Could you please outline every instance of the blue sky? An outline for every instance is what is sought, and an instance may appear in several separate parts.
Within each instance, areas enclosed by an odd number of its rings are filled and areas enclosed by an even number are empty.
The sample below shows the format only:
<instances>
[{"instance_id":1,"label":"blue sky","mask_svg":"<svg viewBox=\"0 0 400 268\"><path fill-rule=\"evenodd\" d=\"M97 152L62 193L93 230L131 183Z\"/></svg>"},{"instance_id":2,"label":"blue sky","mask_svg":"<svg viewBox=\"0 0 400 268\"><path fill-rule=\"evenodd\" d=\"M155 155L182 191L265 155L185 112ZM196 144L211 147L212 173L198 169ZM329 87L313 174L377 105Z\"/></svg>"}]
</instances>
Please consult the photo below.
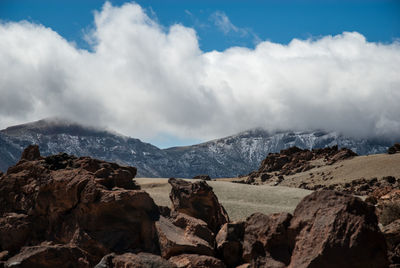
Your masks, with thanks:
<instances>
[{"instance_id":1,"label":"blue sky","mask_svg":"<svg viewBox=\"0 0 400 268\"><path fill-rule=\"evenodd\" d=\"M296 130L327 129L358 137L386 135L391 136L400 132L400 42L400 1L370 0L328 1L274 0L226 1L140 0L133 2L110 0L110 5L104 5L105 1L87 0L0 0L0 73L6 74L0 77L0 128L52 116L64 117L84 123L106 126L118 132L150 142L162 148L196 143L232 134L255 127L263 127L269 130Z\"/></svg>"},{"instance_id":2,"label":"blue sky","mask_svg":"<svg viewBox=\"0 0 400 268\"><path fill-rule=\"evenodd\" d=\"M320 0L300 1L257 0L245 1L219 1L211 0L193 1L173 0L169 1L161 0L140 0L135 2L142 6L164 26L180 23L196 30L198 35L201 49L205 51L216 50L223 50L232 46L240 46L253 47L260 40L268 40L279 43L288 43L294 38L306 39L312 37L340 34L345 31L356 31L364 35L368 41L377 42L391 42L396 38L400 38L400 1L372 0L324 1ZM0 19L8 21L27 20L42 24L53 29L70 41L74 41L81 47L88 48L83 38L83 31L93 27L93 10L100 10L105 1L90 0L86 1L76 0L56 1L52 0L0 0ZM230 21L239 31L222 32L215 24L215 11L226 15ZM111 0L112 5L120 5L131 1Z\"/></svg>"}]
</instances>

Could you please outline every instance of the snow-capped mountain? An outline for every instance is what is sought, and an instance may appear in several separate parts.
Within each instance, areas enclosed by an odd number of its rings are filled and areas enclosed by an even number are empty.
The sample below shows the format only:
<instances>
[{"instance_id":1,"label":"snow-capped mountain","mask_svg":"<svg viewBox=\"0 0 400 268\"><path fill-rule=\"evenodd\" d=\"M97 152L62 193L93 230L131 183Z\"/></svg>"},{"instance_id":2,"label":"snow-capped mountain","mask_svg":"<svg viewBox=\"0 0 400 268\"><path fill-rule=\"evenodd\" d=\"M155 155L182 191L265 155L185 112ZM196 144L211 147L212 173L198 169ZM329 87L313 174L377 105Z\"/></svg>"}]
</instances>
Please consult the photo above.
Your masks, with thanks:
<instances>
[{"instance_id":1,"label":"snow-capped mountain","mask_svg":"<svg viewBox=\"0 0 400 268\"><path fill-rule=\"evenodd\" d=\"M261 161L271 152L277 152L285 148L296 146L309 149L337 145L351 149L359 154L372 154L385 152L391 144L384 141L374 141L363 139L354 139L345 137L334 132L315 131L305 132L288 132L270 133L262 129L249 130L235 135L191 146L162 149L139 140L103 130L88 127L62 120L41 120L36 122L10 127L0 131L0 170L4 171L11 165L17 162L23 149L30 144L38 144L43 155L48 155L63 152L80 156L89 156L126 165L136 166L138 170L138 176L161 177L192 177L199 174L207 174L213 177L231 177L247 173L258 168Z\"/></svg>"}]
</instances>

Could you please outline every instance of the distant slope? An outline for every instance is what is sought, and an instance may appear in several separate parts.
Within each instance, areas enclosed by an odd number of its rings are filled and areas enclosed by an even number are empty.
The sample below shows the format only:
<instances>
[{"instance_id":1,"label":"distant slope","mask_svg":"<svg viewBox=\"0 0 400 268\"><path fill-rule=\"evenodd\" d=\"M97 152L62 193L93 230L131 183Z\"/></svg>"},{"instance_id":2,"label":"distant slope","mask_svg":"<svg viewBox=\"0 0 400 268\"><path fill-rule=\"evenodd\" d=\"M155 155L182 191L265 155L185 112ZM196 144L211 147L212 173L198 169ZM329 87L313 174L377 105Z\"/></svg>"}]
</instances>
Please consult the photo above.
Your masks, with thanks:
<instances>
[{"instance_id":1,"label":"distant slope","mask_svg":"<svg viewBox=\"0 0 400 268\"><path fill-rule=\"evenodd\" d=\"M262 160L271 152L276 152L294 146L304 149L321 148L336 145L348 148L361 155L381 153L386 151L390 143L382 141L372 141L364 139L353 139L345 137L334 132L315 131L305 132L286 132L271 134L262 129L255 129L240 133L236 135L192 146L170 148L165 150L175 161L171 167L173 174L178 177L191 177L192 174L208 174L212 177L233 177L242 174L246 174L253 170L257 169Z\"/></svg>"},{"instance_id":2,"label":"distant slope","mask_svg":"<svg viewBox=\"0 0 400 268\"><path fill-rule=\"evenodd\" d=\"M10 127L0 131L0 168L3 172L10 166L17 162L23 149L30 144L39 144L42 155L48 155L63 152L80 156L89 156L126 165L136 166L140 177L178 177L189 178L199 174L207 174L213 177L234 177L242 174L246 174L258 168L261 161L271 152L276 152L295 145L301 148L320 148L337 144L341 147L347 147L360 154L372 154L385 152L390 144L386 142L347 138L336 133L328 133L323 131L270 133L261 129L250 130L231 136L192 146L170 148L162 150L148 143L108 131L84 126L64 120L50 119Z\"/></svg>"},{"instance_id":3,"label":"distant slope","mask_svg":"<svg viewBox=\"0 0 400 268\"><path fill-rule=\"evenodd\" d=\"M141 142L140 140L127 137L106 131L88 127L66 121L64 120L52 119L50 120L41 120L36 122L10 127L0 131L0 157L1 169L4 170L18 160L23 149L30 144L38 144L42 155L50 155L64 152L78 156L89 156L126 165L133 165L137 167L139 176L147 176L156 177L160 176L157 169L154 168L166 158L166 154L158 148L150 144ZM158 163L152 164L153 160Z\"/></svg>"}]
</instances>

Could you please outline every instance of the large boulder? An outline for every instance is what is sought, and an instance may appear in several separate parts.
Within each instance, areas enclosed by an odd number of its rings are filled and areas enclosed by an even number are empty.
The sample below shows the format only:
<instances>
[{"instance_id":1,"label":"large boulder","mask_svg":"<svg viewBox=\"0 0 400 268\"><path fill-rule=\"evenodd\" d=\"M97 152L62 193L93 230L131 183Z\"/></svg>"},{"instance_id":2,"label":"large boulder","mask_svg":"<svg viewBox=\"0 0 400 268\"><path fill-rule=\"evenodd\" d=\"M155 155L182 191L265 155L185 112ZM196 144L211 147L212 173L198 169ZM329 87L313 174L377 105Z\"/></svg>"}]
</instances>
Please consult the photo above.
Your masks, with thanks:
<instances>
[{"instance_id":1,"label":"large boulder","mask_svg":"<svg viewBox=\"0 0 400 268\"><path fill-rule=\"evenodd\" d=\"M249 263L254 262L259 263L274 263L274 267L284 267L289 264L291 255L291 250L288 238L288 232L287 230L290 224L292 217L289 213L278 213L270 215L265 215L260 213L256 213L247 218L245 225L243 248L243 260Z\"/></svg>"},{"instance_id":2,"label":"large boulder","mask_svg":"<svg viewBox=\"0 0 400 268\"><path fill-rule=\"evenodd\" d=\"M174 264L179 268L225 268L225 267L224 263L220 260L214 257L209 256L205 256L194 254L184 254L176 256L175 256L169 259L170 262Z\"/></svg>"},{"instance_id":3,"label":"large boulder","mask_svg":"<svg viewBox=\"0 0 400 268\"><path fill-rule=\"evenodd\" d=\"M400 152L400 143L395 143L394 145L388 148L388 154L394 154Z\"/></svg>"},{"instance_id":4,"label":"large boulder","mask_svg":"<svg viewBox=\"0 0 400 268\"><path fill-rule=\"evenodd\" d=\"M90 267L89 261L87 259L86 253L79 248L75 246L71 245L67 245L53 244L49 242L45 242L37 246L27 247L22 248L20 253L7 260L4 266L7 267L12 267L29 268L33 267L54 268L52 267L67 268L74 267L79 268L83 268Z\"/></svg>"},{"instance_id":5,"label":"large boulder","mask_svg":"<svg viewBox=\"0 0 400 268\"><path fill-rule=\"evenodd\" d=\"M183 213L196 218L203 220L214 233L217 233L223 224L229 222L229 217L223 206L219 203L217 197L210 186L204 181L198 181L191 183L184 180L171 178L168 182L172 185L170 196L172 203L172 210Z\"/></svg>"},{"instance_id":6,"label":"large boulder","mask_svg":"<svg viewBox=\"0 0 400 268\"><path fill-rule=\"evenodd\" d=\"M91 266L97 263L104 255L112 252L121 253L128 251L143 251L159 253L159 248L155 223L159 218L159 209L149 195L145 192L140 190L133 179L136 173L136 168L120 166L114 163L110 163L86 157L79 158L65 154L43 157L38 152L37 146L30 146L25 150L21 159L15 166L9 168L7 172L0 179L0 252L8 251L10 256L17 254L22 247L37 245L44 241L49 241L58 245L70 245L72 249L57 246L55 251L54 246L48 247L45 252L57 252L61 250L76 253L75 248L79 249ZM36 252L41 250L34 248Z\"/></svg>"},{"instance_id":7,"label":"large boulder","mask_svg":"<svg viewBox=\"0 0 400 268\"><path fill-rule=\"evenodd\" d=\"M372 267L376 268L388 266L386 243L384 238L378 227L378 223L377 218L374 212L374 207L353 196L332 191L326 191L325 190L315 192L304 198L296 208L288 230L290 243L293 249L289 266L287 266L292 268L313 267L339 267L343 268L348 267Z\"/></svg>"},{"instance_id":8,"label":"large boulder","mask_svg":"<svg viewBox=\"0 0 400 268\"><path fill-rule=\"evenodd\" d=\"M400 267L400 219L398 219L387 225L383 227L382 231L385 237L387 243L389 254L388 252L389 258L389 260L392 265L399 265Z\"/></svg>"},{"instance_id":9,"label":"large boulder","mask_svg":"<svg viewBox=\"0 0 400 268\"><path fill-rule=\"evenodd\" d=\"M205 240L198 237L191 232L186 229L187 228L183 229L175 225L168 219L160 215L160 219L156 223L157 232L158 236L159 244L161 252L161 256L167 259L173 256L186 253L192 253L196 254L214 256L214 246L210 244Z\"/></svg>"}]
</instances>

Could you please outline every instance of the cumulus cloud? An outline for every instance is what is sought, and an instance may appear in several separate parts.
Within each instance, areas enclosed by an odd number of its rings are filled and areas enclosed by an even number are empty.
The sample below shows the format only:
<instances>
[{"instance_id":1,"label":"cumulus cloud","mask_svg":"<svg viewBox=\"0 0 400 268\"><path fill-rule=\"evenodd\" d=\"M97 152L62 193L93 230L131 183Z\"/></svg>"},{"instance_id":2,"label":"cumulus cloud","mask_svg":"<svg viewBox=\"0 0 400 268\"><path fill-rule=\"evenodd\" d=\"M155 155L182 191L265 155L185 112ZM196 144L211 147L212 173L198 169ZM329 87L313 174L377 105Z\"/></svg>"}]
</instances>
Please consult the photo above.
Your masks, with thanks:
<instances>
[{"instance_id":1,"label":"cumulus cloud","mask_svg":"<svg viewBox=\"0 0 400 268\"><path fill-rule=\"evenodd\" d=\"M80 49L49 28L29 22L0 23L0 127L52 116L64 117L84 123L105 126L131 136L148 139L161 133L184 138L206 139L219 137L254 127L264 127L272 131L290 129L299 130L320 129L333 130L360 137L399 136L400 128L400 43L383 44L368 42L363 35L353 32L307 40L293 40L286 45L263 41L254 48L233 47L223 51L202 52L199 47L198 38L194 29L177 24L167 28L150 18L139 5L132 3L116 7L107 2L100 11L95 13L95 28L86 36L93 48L89 51Z\"/></svg>"}]
</instances>

